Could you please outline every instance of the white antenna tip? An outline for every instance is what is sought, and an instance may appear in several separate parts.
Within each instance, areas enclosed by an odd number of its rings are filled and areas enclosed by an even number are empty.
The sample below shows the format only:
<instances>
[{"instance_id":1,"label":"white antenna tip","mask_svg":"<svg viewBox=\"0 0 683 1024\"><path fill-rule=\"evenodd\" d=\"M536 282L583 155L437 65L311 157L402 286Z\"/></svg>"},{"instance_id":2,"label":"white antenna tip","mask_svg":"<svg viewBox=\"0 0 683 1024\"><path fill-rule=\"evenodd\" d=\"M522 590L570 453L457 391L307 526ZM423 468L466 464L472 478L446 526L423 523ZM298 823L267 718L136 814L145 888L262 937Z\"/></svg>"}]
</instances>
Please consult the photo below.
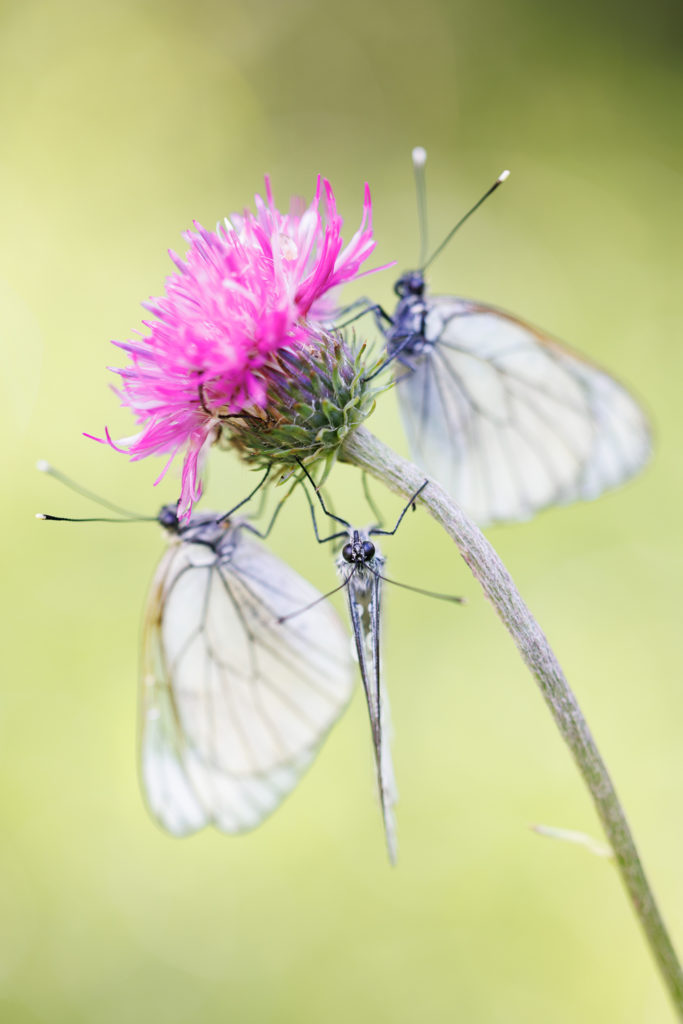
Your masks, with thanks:
<instances>
[{"instance_id":1,"label":"white antenna tip","mask_svg":"<svg viewBox=\"0 0 683 1024\"><path fill-rule=\"evenodd\" d=\"M500 183L504 182L510 175L510 171L506 169L500 174L497 180Z\"/></svg>"},{"instance_id":2,"label":"white antenna tip","mask_svg":"<svg viewBox=\"0 0 683 1024\"><path fill-rule=\"evenodd\" d=\"M48 473L51 471L52 467L47 461L43 460L38 460L36 463L36 469L41 472Z\"/></svg>"},{"instance_id":3,"label":"white antenna tip","mask_svg":"<svg viewBox=\"0 0 683 1024\"><path fill-rule=\"evenodd\" d=\"M414 167L421 168L425 166L427 159L427 150L423 147L419 146L412 149L412 160Z\"/></svg>"},{"instance_id":4,"label":"white antenna tip","mask_svg":"<svg viewBox=\"0 0 683 1024\"><path fill-rule=\"evenodd\" d=\"M42 513L35 513L35 518L39 520L46 520L46 515Z\"/></svg>"}]
</instances>

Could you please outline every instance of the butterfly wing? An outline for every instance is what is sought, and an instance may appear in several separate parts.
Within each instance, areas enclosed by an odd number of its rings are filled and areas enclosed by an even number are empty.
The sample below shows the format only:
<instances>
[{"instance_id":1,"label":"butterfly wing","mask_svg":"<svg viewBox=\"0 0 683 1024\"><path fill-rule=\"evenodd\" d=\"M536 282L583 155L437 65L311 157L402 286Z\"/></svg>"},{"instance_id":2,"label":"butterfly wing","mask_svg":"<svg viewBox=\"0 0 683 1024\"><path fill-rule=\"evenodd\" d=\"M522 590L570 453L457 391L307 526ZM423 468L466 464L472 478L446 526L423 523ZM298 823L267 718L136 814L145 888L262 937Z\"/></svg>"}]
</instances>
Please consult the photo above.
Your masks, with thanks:
<instances>
[{"instance_id":1,"label":"butterfly wing","mask_svg":"<svg viewBox=\"0 0 683 1024\"><path fill-rule=\"evenodd\" d=\"M370 717L379 796L381 805L387 849L391 863L396 863L397 851L396 827L394 811L397 795L390 745L391 727L388 699L382 682L380 658L381 596L381 579L368 571L362 577L356 572L351 572L347 589L349 609L360 669Z\"/></svg>"},{"instance_id":2,"label":"butterfly wing","mask_svg":"<svg viewBox=\"0 0 683 1024\"><path fill-rule=\"evenodd\" d=\"M398 391L402 417L414 459L443 485L480 525L503 520L523 520L548 505L591 499L635 474L645 464L652 448L646 417L629 393L607 373L508 314L480 304L443 296L427 298L426 345L406 359L410 369L401 368Z\"/></svg>"},{"instance_id":3,"label":"butterfly wing","mask_svg":"<svg viewBox=\"0 0 683 1024\"><path fill-rule=\"evenodd\" d=\"M319 593L287 565L237 528L231 528L217 547L182 540L173 544L162 559L151 589L145 619L143 653L141 767L143 785L151 811L164 828L175 835L185 835L210 824L229 834L253 829L279 805L311 763L326 734L345 708L352 690L353 677L348 638L334 610L324 602L281 624L278 619L315 601Z\"/></svg>"}]
</instances>

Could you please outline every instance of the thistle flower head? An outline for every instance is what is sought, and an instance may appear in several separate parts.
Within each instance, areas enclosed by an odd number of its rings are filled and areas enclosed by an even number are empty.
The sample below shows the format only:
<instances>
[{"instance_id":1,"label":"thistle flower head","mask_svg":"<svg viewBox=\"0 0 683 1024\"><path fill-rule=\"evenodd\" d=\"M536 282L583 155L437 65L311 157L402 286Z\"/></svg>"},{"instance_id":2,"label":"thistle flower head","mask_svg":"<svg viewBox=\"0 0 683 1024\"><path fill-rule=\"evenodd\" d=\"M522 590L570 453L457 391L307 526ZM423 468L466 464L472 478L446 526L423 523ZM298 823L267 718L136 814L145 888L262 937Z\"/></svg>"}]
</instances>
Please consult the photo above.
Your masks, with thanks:
<instances>
[{"instance_id":1,"label":"thistle flower head","mask_svg":"<svg viewBox=\"0 0 683 1024\"><path fill-rule=\"evenodd\" d=\"M148 332L139 339L115 343L128 354L130 365L114 371L120 375L119 397L134 413L141 429L135 436L114 442L106 430L104 441L135 460L157 453L168 456L160 480L177 454L184 454L179 516L186 519L201 494L202 463L208 450L235 417L246 416L245 422L277 423L281 429L287 408L308 392L301 388L302 376L311 371L329 338L318 326L333 314L335 289L361 275L361 266L374 249L370 193L366 184L362 222L346 248L330 182L318 178L315 196L308 208L282 215L275 206L268 178L265 199L256 196L256 214L246 211L210 232L197 223L183 236L190 246L183 259L170 252L177 271L166 278L165 295L143 304L154 318L143 323ZM283 378L289 367L295 388L285 400ZM274 383L279 402L274 414L267 409L274 396Z\"/></svg>"},{"instance_id":2,"label":"thistle flower head","mask_svg":"<svg viewBox=\"0 0 683 1024\"><path fill-rule=\"evenodd\" d=\"M365 359L365 347L351 343L339 333L320 330L311 332L297 351L283 350L272 359L269 366L267 400L264 409L247 410L224 425L222 444L235 448L245 461L264 468L274 462L290 464L332 457L351 430L356 428L373 410L376 395L385 388L371 386L366 377L370 370Z\"/></svg>"}]
</instances>

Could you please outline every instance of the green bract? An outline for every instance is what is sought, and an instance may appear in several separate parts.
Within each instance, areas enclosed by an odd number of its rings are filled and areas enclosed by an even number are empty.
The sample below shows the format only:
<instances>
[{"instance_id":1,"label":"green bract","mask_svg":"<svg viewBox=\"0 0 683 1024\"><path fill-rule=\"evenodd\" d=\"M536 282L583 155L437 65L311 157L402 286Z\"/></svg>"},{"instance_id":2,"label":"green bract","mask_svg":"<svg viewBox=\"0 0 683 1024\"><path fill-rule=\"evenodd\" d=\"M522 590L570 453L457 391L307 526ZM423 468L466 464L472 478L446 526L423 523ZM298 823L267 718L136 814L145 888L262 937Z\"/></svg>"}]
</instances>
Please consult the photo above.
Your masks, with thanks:
<instances>
[{"instance_id":1,"label":"green bract","mask_svg":"<svg viewBox=\"0 0 683 1024\"><path fill-rule=\"evenodd\" d=\"M224 420L221 443L236 448L243 460L255 467L265 467L273 463L292 464L333 458L348 434L362 423L373 411L376 397L387 385L375 386L368 379L376 365L365 362L366 346L348 342L340 333L319 333L315 341L292 352L280 353L269 362L264 378L269 382L265 409L255 409L241 416Z\"/></svg>"}]
</instances>

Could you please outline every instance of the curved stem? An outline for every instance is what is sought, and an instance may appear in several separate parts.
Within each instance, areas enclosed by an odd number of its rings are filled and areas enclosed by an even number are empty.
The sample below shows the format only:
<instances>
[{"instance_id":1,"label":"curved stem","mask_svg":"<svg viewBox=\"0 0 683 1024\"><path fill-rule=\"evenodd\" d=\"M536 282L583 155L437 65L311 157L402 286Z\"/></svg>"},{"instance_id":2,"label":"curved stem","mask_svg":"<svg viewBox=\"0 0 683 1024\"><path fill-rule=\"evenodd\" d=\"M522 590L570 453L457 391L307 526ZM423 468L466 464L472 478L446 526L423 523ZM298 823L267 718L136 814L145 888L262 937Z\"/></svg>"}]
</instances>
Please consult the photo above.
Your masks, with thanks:
<instances>
[{"instance_id":1,"label":"curved stem","mask_svg":"<svg viewBox=\"0 0 683 1024\"><path fill-rule=\"evenodd\" d=\"M547 705L585 780L614 853L616 863L633 906L674 1003L679 1019L683 1021L683 972L652 893L616 791L580 708L545 635L522 599L511 577L493 548L478 528L437 483L430 482L417 499L452 537L462 556L511 635L522 657L537 681ZM424 471L403 459L375 437L363 426L346 437L340 457L372 474L392 490L407 497L417 489L424 479Z\"/></svg>"}]
</instances>

